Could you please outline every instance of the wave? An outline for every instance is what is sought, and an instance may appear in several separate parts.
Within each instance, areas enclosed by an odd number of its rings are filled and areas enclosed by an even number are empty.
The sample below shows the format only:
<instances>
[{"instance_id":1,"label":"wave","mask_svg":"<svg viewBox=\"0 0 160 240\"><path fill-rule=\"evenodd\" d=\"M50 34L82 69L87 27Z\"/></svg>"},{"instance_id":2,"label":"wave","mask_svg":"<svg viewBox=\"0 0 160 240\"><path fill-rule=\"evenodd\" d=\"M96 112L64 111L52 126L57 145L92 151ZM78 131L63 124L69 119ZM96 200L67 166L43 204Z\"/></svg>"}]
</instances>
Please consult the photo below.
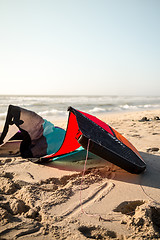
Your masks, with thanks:
<instances>
[{"instance_id":1,"label":"wave","mask_svg":"<svg viewBox=\"0 0 160 240\"><path fill-rule=\"evenodd\" d=\"M0 120L5 120L6 118L7 112L3 112L5 113L0 113Z\"/></svg>"},{"instance_id":2,"label":"wave","mask_svg":"<svg viewBox=\"0 0 160 240\"><path fill-rule=\"evenodd\" d=\"M67 115L67 111L62 111L55 109L51 109L53 110L48 110L40 112L38 112L39 115L43 117L44 116L50 116L55 115L66 116Z\"/></svg>"},{"instance_id":3,"label":"wave","mask_svg":"<svg viewBox=\"0 0 160 240\"><path fill-rule=\"evenodd\" d=\"M95 107L94 108L89 110L89 113L92 113L90 114L95 113L102 113L106 112L106 109L105 108Z\"/></svg>"},{"instance_id":4,"label":"wave","mask_svg":"<svg viewBox=\"0 0 160 240\"><path fill-rule=\"evenodd\" d=\"M5 120L7 112L8 106L10 104L19 106L34 111L43 117L47 117L46 118L54 116L57 117L67 116L68 114L67 110L69 106L71 106L85 112L95 115L101 113L101 114L111 112L144 110L151 109L160 109L160 96L156 97L152 96L97 96L0 96L0 120Z\"/></svg>"}]
</instances>

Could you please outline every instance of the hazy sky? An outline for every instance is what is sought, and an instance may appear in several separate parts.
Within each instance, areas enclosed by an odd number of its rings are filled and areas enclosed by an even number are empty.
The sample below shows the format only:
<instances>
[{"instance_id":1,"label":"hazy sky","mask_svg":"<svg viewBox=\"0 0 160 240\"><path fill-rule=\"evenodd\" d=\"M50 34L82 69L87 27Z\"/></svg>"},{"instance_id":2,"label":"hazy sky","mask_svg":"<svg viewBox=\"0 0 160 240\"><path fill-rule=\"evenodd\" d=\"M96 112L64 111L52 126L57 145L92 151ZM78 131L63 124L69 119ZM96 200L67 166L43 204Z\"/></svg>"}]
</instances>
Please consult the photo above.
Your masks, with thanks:
<instances>
[{"instance_id":1,"label":"hazy sky","mask_svg":"<svg viewBox=\"0 0 160 240\"><path fill-rule=\"evenodd\" d=\"M129 95L160 95L160 0L0 0L0 94L75 94L106 95L110 94Z\"/></svg>"}]
</instances>

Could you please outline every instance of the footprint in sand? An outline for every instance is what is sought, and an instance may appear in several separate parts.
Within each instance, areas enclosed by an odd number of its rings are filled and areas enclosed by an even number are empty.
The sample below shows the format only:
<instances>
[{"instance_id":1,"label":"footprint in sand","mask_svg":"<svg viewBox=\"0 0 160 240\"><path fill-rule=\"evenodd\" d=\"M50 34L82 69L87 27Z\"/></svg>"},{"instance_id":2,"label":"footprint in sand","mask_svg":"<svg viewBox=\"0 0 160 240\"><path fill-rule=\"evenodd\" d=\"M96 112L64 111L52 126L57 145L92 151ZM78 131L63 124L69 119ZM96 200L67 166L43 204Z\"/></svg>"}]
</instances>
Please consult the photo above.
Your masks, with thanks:
<instances>
[{"instance_id":1,"label":"footprint in sand","mask_svg":"<svg viewBox=\"0 0 160 240\"><path fill-rule=\"evenodd\" d=\"M117 239L117 238L119 239L116 232L108 230L99 226L86 226L82 225L84 226L80 226L78 229L82 235L90 239Z\"/></svg>"}]
</instances>

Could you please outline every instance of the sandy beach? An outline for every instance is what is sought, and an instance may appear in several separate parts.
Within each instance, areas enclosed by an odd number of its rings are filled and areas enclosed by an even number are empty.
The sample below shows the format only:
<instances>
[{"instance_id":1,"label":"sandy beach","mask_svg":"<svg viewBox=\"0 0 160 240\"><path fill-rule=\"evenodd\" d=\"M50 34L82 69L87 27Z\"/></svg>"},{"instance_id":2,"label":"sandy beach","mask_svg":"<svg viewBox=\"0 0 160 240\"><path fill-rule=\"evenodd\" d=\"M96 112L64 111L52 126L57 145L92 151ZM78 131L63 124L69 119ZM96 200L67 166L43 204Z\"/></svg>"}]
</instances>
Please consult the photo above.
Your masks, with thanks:
<instances>
[{"instance_id":1,"label":"sandy beach","mask_svg":"<svg viewBox=\"0 0 160 240\"><path fill-rule=\"evenodd\" d=\"M9 240L14 239L35 239L39 240L62 239L118 239L122 240L129 239L160 239L160 132L160 110L150 110L150 111L114 113L97 116L102 120L114 128L130 141L137 149L147 165L145 172L138 175L131 174L108 162L100 159L87 161L87 169L84 176L82 175L84 164L84 160L73 162L55 162L51 164L43 165L33 163L15 154L8 157L2 155L4 151L0 151L0 239L5 239ZM66 122L57 120L58 122L54 121L55 125L65 128Z\"/></svg>"}]
</instances>

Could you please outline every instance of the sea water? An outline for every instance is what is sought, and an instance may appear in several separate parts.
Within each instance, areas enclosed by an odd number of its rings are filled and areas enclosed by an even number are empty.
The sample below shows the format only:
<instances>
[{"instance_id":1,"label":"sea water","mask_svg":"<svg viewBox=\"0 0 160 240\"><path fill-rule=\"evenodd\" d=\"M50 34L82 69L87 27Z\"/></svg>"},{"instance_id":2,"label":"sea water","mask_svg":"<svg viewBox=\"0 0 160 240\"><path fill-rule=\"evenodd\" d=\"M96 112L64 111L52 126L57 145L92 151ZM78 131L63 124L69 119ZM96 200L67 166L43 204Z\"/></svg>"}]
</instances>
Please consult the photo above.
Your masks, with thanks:
<instances>
[{"instance_id":1,"label":"sea water","mask_svg":"<svg viewBox=\"0 0 160 240\"><path fill-rule=\"evenodd\" d=\"M67 118L68 114L67 110L69 106L71 106L85 112L95 115L109 113L114 112L133 111L153 109L160 109L160 96L14 96L0 95L0 124L2 125L4 123L6 116L9 103L10 104L18 106L34 111L43 117L49 120L57 118Z\"/></svg>"}]
</instances>

